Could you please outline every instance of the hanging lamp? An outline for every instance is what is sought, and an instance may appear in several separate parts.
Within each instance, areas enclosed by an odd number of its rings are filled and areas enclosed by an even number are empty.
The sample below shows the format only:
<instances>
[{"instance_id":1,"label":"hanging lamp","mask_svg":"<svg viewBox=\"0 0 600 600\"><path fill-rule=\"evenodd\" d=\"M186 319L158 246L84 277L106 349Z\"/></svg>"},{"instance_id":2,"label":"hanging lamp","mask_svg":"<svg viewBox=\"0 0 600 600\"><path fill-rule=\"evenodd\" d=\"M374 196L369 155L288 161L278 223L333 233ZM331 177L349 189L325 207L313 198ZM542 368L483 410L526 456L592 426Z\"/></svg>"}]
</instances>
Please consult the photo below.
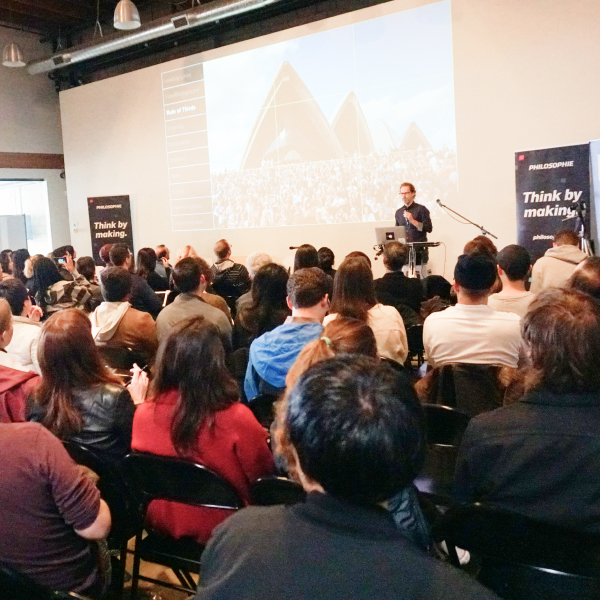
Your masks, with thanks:
<instances>
[{"instance_id":1,"label":"hanging lamp","mask_svg":"<svg viewBox=\"0 0 600 600\"><path fill-rule=\"evenodd\" d=\"M114 28L122 30L129 30L138 28L141 26L141 22L138 9L131 0L120 0L115 8L114 17Z\"/></svg>"},{"instance_id":2,"label":"hanging lamp","mask_svg":"<svg viewBox=\"0 0 600 600\"><path fill-rule=\"evenodd\" d=\"M17 43L13 42L9 42L9 43L5 45L3 52L2 63L4 66L13 68L16 67L22 67L26 66L26 61L25 63L23 52Z\"/></svg>"}]
</instances>

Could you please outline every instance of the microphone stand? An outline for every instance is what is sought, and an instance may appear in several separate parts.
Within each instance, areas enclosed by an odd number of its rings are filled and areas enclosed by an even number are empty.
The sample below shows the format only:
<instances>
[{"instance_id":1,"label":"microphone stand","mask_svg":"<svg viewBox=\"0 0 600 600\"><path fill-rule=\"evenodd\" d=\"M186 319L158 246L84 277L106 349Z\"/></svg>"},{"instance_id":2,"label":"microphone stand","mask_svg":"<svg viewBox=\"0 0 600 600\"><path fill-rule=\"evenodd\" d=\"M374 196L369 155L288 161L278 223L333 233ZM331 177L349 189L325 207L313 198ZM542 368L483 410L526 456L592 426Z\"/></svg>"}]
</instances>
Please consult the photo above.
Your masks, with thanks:
<instances>
[{"instance_id":1,"label":"microphone stand","mask_svg":"<svg viewBox=\"0 0 600 600\"><path fill-rule=\"evenodd\" d=\"M499 239L495 235L488 231L481 225L479 225L470 220L452 209L445 205L438 199L436 202L439 206L453 213L466 221L470 224L480 229L482 235L488 235L495 239Z\"/></svg>"}]
</instances>

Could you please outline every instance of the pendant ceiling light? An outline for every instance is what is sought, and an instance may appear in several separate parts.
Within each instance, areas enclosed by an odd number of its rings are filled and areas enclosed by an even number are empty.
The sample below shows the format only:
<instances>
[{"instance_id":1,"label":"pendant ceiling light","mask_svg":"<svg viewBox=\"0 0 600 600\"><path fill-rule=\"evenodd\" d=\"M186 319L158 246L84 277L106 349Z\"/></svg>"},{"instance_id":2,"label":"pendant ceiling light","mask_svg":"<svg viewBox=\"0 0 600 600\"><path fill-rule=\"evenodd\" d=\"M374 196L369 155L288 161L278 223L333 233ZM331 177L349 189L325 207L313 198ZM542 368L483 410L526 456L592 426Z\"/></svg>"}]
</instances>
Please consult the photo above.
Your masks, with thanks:
<instances>
[{"instance_id":1,"label":"pendant ceiling light","mask_svg":"<svg viewBox=\"0 0 600 600\"><path fill-rule=\"evenodd\" d=\"M23 67L26 65L23 53L20 47L14 42L10 42L4 47L2 60L2 64L7 67Z\"/></svg>"},{"instance_id":2,"label":"pendant ceiling light","mask_svg":"<svg viewBox=\"0 0 600 600\"><path fill-rule=\"evenodd\" d=\"M131 0L120 0L115 8L114 17L114 28L122 30L129 30L139 28L141 24L139 13L137 8Z\"/></svg>"}]
</instances>

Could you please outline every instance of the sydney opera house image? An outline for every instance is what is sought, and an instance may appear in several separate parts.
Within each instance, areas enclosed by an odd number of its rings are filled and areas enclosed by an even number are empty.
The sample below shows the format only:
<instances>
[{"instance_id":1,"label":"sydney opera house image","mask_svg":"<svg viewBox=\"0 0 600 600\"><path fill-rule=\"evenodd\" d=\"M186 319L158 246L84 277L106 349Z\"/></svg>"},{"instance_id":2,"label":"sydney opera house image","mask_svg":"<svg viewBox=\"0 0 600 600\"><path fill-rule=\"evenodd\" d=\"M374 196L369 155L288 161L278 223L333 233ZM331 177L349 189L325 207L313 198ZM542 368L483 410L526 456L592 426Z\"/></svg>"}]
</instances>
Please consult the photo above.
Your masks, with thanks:
<instances>
[{"instance_id":1,"label":"sydney opera house image","mask_svg":"<svg viewBox=\"0 0 600 600\"><path fill-rule=\"evenodd\" d=\"M331 120L327 119L319 104L289 61L284 60L277 71L253 124L238 169L229 169L211 173L215 228L227 228L346 223L366 221L391 221L399 203L398 184L405 180L413 181L419 190L420 201L428 204L438 198L446 199L456 193L456 157L454 151L445 147L435 150L414 120L401 132L394 131L381 119L367 121L354 91L349 89Z\"/></svg>"}]
</instances>

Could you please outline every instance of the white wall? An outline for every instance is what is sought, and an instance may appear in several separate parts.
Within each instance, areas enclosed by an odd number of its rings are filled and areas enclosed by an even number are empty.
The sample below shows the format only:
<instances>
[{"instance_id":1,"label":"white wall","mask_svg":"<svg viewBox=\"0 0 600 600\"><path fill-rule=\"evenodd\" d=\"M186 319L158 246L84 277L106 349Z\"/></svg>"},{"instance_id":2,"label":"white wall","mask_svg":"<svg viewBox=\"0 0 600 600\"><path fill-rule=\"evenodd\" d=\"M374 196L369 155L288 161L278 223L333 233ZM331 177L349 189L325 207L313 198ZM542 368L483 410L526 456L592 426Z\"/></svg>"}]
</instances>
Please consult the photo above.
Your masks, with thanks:
<instances>
[{"instance_id":1,"label":"white wall","mask_svg":"<svg viewBox=\"0 0 600 600\"><path fill-rule=\"evenodd\" d=\"M514 174L514 152L525 149L581 143L600 137L600 111L595 110L600 93L600 79L595 76L600 59L600 3L596 0L484 0L452 0L452 10L459 187L459 198L453 208L485 226L498 236L499 248L516 241ZM372 255L373 224L347 225L176 233L171 232L167 185L157 169L164 170L165 155L149 163L139 149L164 137L160 85L148 85L148 72L154 77L170 67L167 63L61 93L70 218L79 222L79 230L73 234L73 243L82 250L90 248L86 201L87 196L131 194L136 247L165 243L173 250L189 242L207 258L215 240L224 235L234 246L235 255L244 255L258 249L267 251L280 260L290 256L287 246L307 243L330 246L340 259L351 250L362 250ZM432 239L446 244L445 275L451 280L454 263L464 244L479 232L444 215L435 221ZM444 247L430 251L435 273L444 273ZM426 0L396 0L403 7L409 8L430 3ZM374 16L391 9L388 3L367 9Z\"/></svg>"},{"instance_id":2,"label":"white wall","mask_svg":"<svg viewBox=\"0 0 600 600\"><path fill-rule=\"evenodd\" d=\"M54 84L45 76L30 76L24 68L7 68L0 65L0 152L16 152L61 154L63 150L59 103ZM60 178L61 170L0 169L0 179L46 179L48 186L49 206L52 242L53 247L70 243L69 224L65 180ZM0 50L10 41L16 41L24 52L26 61L46 55L51 51L50 46L44 46L39 43L39 36L11 29L0 27Z\"/></svg>"}]
</instances>

